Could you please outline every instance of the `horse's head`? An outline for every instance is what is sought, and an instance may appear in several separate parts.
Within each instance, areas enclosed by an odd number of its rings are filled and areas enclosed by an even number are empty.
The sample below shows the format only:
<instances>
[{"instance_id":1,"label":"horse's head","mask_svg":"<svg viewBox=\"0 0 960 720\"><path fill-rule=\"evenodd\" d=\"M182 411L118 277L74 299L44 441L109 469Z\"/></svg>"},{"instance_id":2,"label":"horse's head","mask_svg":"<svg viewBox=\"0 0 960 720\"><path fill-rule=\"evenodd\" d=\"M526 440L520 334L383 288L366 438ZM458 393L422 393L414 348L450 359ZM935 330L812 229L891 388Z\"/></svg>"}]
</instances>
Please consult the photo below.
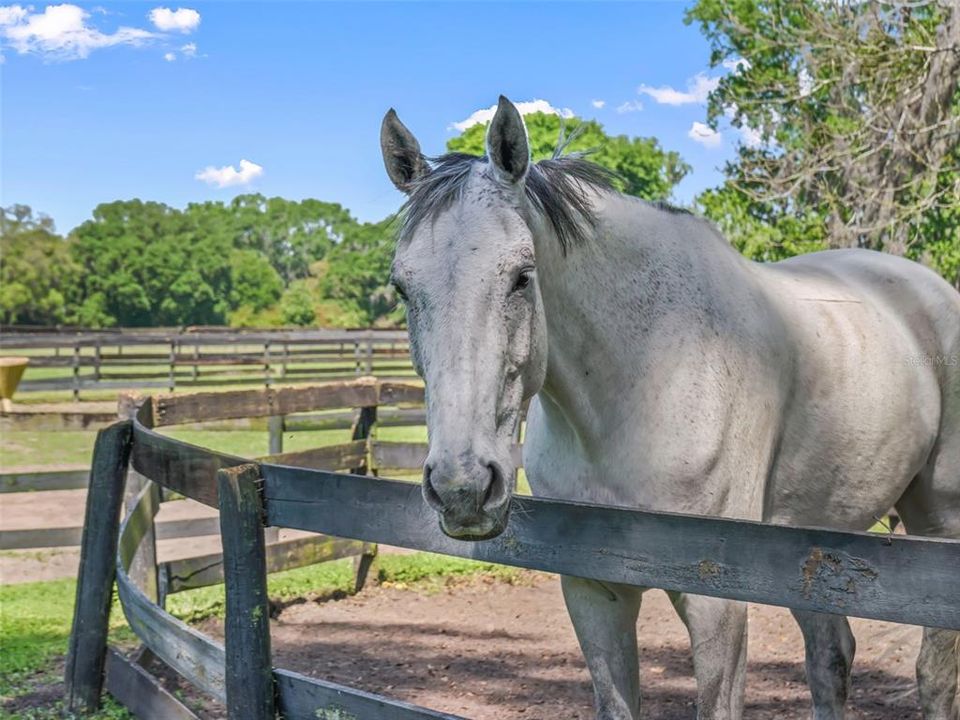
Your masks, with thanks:
<instances>
[{"instance_id":1,"label":"horse's head","mask_svg":"<svg viewBox=\"0 0 960 720\"><path fill-rule=\"evenodd\" d=\"M546 331L524 187L530 166L530 152L524 123L516 108L502 96L486 137L487 158L448 155L431 164L421 154L418 142L391 109L383 120L381 142L386 169L394 184L409 196L392 269L392 281L406 305L412 358L417 372L425 380L430 451L424 467L423 495L438 513L443 531L452 537L467 539L493 538L506 528L516 472L511 453L522 403L540 390L546 371Z\"/></svg>"}]
</instances>

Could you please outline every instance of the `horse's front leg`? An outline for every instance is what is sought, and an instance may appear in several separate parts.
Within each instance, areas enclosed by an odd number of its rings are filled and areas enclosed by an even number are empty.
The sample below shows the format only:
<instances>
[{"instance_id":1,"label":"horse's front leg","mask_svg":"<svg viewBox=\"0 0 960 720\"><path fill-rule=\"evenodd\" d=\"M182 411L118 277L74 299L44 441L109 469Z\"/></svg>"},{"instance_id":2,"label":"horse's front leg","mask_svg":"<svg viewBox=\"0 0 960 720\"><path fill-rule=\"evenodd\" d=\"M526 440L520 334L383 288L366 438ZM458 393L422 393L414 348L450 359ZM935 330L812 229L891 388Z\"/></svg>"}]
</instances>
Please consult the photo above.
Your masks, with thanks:
<instances>
[{"instance_id":1,"label":"horse's front leg","mask_svg":"<svg viewBox=\"0 0 960 720\"><path fill-rule=\"evenodd\" d=\"M747 651L747 607L745 603L717 598L681 593L668 593L674 606L689 632L698 691L697 703L699 720L739 720L743 714Z\"/></svg>"},{"instance_id":2,"label":"horse's front leg","mask_svg":"<svg viewBox=\"0 0 960 720\"><path fill-rule=\"evenodd\" d=\"M564 576L561 581L565 602L589 670L593 682L598 720L638 720L640 707L639 672L636 626L643 591L634 587Z\"/></svg>"}]
</instances>

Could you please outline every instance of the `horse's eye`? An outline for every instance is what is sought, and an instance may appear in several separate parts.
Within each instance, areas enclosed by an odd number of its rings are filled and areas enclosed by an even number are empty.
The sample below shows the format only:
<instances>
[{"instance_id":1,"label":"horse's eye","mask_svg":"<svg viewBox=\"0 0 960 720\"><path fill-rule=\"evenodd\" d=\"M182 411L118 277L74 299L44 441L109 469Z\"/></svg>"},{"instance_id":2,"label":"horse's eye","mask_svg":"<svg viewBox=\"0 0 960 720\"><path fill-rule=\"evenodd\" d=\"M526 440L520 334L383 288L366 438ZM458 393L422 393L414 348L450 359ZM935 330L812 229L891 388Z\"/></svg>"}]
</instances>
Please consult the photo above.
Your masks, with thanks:
<instances>
[{"instance_id":1,"label":"horse's eye","mask_svg":"<svg viewBox=\"0 0 960 720\"><path fill-rule=\"evenodd\" d=\"M528 287L531 281L531 277L533 271L529 269L525 269L519 273L516 280L513 288L513 292L517 292L522 291Z\"/></svg>"}]
</instances>

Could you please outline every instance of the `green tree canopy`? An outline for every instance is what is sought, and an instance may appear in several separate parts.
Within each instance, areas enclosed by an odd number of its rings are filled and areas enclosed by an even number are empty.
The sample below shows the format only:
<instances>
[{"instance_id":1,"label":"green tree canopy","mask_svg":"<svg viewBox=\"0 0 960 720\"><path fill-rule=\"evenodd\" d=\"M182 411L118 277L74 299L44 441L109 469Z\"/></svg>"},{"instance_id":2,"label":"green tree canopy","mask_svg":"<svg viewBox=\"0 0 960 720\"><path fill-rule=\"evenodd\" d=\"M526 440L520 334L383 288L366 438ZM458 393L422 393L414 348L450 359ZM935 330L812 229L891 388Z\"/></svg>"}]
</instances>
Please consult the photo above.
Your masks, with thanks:
<instances>
[{"instance_id":1,"label":"green tree canopy","mask_svg":"<svg viewBox=\"0 0 960 720\"><path fill-rule=\"evenodd\" d=\"M76 285L79 268L72 260L67 242L55 233L52 220L45 216L35 216L29 206L15 205L3 210L0 220L0 320L5 323L52 325L71 322L74 309L68 302Z\"/></svg>"},{"instance_id":2,"label":"green tree canopy","mask_svg":"<svg viewBox=\"0 0 960 720\"><path fill-rule=\"evenodd\" d=\"M726 167L727 184L700 197L700 207L726 230L733 241L757 257L772 257L822 246L875 248L924 260L960 287L960 20L957 3L795 2L788 0L698 0L687 15L688 22L697 22L712 45L712 64L738 65L710 96L708 118L714 126L725 116L737 128L748 129L756 142L741 145L737 160Z\"/></svg>"},{"instance_id":3,"label":"green tree canopy","mask_svg":"<svg viewBox=\"0 0 960 720\"><path fill-rule=\"evenodd\" d=\"M138 326L161 325L210 324L223 322L228 308L231 246L225 236L205 234L182 213L160 203L131 200L98 205L91 219L72 232L72 254L82 268L80 283L85 300L81 315L88 324Z\"/></svg>"},{"instance_id":4,"label":"green tree canopy","mask_svg":"<svg viewBox=\"0 0 960 720\"><path fill-rule=\"evenodd\" d=\"M188 213L202 213L212 210L232 239L237 248L255 250L265 255L286 284L308 276L310 264L324 257L333 245L341 240L346 230L356 225L354 218L338 204L309 199L297 202L277 197L267 198L259 194L238 195L226 209L218 203L188 206Z\"/></svg>"},{"instance_id":5,"label":"green tree canopy","mask_svg":"<svg viewBox=\"0 0 960 720\"><path fill-rule=\"evenodd\" d=\"M339 301L359 310L363 324L372 325L379 319L389 315L396 308L396 299L388 283L394 249L395 235L391 227L393 217L380 222L363 224L349 230L342 241L331 250L328 256L325 270L319 282L320 291L324 297Z\"/></svg>"},{"instance_id":6,"label":"green tree canopy","mask_svg":"<svg viewBox=\"0 0 960 720\"><path fill-rule=\"evenodd\" d=\"M531 148L531 154L534 161L552 157L560 139L561 123L566 137L574 137L568 146L567 151L589 152L591 160L616 173L618 189L625 193L651 200L667 199L676 184L689 172L690 168L676 152L663 150L655 138L630 138L625 135L609 136L598 121L575 118L563 119L554 114L538 112L524 116ZM487 124L474 125L447 143L448 151L484 155Z\"/></svg>"},{"instance_id":7,"label":"green tree canopy","mask_svg":"<svg viewBox=\"0 0 960 720\"><path fill-rule=\"evenodd\" d=\"M263 311L274 304L282 295L284 288L282 279L263 253L253 250L234 250L230 257L230 308L248 307L255 312Z\"/></svg>"}]
</instances>

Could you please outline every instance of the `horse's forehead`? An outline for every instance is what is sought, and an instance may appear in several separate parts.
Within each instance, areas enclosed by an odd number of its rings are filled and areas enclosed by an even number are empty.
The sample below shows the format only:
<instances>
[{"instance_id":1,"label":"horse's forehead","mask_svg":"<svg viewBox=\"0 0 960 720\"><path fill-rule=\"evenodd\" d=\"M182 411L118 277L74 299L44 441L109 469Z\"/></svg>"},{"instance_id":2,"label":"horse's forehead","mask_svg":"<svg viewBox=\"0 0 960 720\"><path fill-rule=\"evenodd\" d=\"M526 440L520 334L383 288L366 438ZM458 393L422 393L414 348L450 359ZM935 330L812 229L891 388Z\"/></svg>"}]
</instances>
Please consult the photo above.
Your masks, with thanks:
<instances>
[{"instance_id":1,"label":"horse's forehead","mask_svg":"<svg viewBox=\"0 0 960 720\"><path fill-rule=\"evenodd\" d=\"M494 191L483 189L465 195L460 200L423 223L410 234L409 240L398 247L395 260L396 269L407 272L415 272L419 268L451 267L466 264L474 264L497 267L518 259L533 260L533 247L531 234L516 208L510 206Z\"/></svg>"}]
</instances>

